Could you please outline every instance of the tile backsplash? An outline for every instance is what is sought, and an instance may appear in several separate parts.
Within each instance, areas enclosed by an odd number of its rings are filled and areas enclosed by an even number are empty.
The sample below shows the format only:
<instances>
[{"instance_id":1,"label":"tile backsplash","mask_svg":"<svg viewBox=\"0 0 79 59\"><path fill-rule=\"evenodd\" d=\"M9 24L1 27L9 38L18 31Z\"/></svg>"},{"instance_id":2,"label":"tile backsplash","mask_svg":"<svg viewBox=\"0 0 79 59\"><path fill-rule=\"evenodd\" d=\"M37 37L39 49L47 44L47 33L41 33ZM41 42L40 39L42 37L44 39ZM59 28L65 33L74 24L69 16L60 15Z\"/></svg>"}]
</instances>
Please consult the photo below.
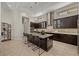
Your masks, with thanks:
<instances>
[{"instance_id":1,"label":"tile backsplash","mask_svg":"<svg viewBox=\"0 0 79 59\"><path fill-rule=\"evenodd\" d=\"M70 33L77 33L77 29L52 29L56 31L57 30L59 32Z\"/></svg>"},{"instance_id":2,"label":"tile backsplash","mask_svg":"<svg viewBox=\"0 0 79 59\"><path fill-rule=\"evenodd\" d=\"M45 30L43 31L52 32L58 32L69 33L77 33L77 29L53 29L53 27L51 26L49 27L46 28L48 29L38 29L38 31Z\"/></svg>"}]
</instances>

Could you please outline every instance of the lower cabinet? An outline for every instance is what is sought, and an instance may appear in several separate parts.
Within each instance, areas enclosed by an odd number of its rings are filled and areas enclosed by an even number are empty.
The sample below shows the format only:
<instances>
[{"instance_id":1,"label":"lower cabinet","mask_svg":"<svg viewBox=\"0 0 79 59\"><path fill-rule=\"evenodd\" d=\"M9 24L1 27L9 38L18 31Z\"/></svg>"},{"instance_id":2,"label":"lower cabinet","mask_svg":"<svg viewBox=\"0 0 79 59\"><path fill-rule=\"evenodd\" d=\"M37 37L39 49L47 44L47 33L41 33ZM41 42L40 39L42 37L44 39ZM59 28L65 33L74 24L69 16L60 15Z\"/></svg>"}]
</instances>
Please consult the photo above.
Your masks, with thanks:
<instances>
[{"instance_id":1,"label":"lower cabinet","mask_svg":"<svg viewBox=\"0 0 79 59\"><path fill-rule=\"evenodd\" d=\"M53 44L53 42L51 38L49 37L50 38L40 39L40 44L41 42L40 47L46 51L50 50L52 48Z\"/></svg>"},{"instance_id":2,"label":"lower cabinet","mask_svg":"<svg viewBox=\"0 0 79 59\"><path fill-rule=\"evenodd\" d=\"M51 38L47 38L47 47L48 51L53 45L53 42Z\"/></svg>"},{"instance_id":3,"label":"lower cabinet","mask_svg":"<svg viewBox=\"0 0 79 59\"><path fill-rule=\"evenodd\" d=\"M66 43L74 45L77 45L77 35L73 35L63 34L54 34L53 40L54 38L54 40Z\"/></svg>"}]
</instances>

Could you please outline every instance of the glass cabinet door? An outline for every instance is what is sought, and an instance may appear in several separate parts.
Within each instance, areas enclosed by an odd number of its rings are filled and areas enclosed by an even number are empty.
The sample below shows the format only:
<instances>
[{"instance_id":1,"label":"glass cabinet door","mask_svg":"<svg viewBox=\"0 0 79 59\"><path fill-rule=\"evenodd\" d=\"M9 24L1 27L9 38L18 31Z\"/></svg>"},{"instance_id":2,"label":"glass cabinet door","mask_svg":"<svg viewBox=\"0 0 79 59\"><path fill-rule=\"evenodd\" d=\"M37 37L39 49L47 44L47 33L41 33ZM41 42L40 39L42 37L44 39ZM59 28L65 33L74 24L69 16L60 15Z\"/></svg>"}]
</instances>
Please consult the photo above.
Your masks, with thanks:
<instances>
[{"instance_id":1,"label":"glass cabinet door","mask_svg":"<svg viewBox=\"0 0 79 59\"><path fill-rule=\"evenodd\" d=\"M44 21L45 22L41 22L41 28L46 28L46 22Z\"/></svg>"},{"instance_id":2,"label":"glass cabinet door","mask_svg":"<svg viewBox=\"0 0 79 59\"><path fill-rule=\"evenodd\" d=\"M60 28L60 20L57 20L57 28Z\"/></svg>"},{"instance_id":3,"label":"glass cabinet door","mask_svg":"<svg viewBox=\"0 0 79 59\"><path fill-rule=\"evenodd\" d=\"M57 23L58 22L54 21L54 28L56 28Z\"/></svg>"}]
</instances>

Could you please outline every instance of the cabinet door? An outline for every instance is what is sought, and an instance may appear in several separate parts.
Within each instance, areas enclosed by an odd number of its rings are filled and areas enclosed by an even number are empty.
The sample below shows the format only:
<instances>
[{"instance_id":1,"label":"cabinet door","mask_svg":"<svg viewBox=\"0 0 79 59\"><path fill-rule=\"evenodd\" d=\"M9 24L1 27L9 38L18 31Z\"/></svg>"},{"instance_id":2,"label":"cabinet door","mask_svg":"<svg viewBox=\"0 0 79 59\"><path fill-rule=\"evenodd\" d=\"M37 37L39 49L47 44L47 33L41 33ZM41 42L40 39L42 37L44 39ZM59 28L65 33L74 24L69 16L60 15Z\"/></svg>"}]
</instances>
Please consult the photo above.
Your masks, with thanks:
<instances>
[{"instance_id":1,"label":"cabinet door","mask_svg":"<svg viewBox=\"0 0 79 59\"><path fill-rule=\"evenodd\" d=\"M57 28L57 21L55 19L53 25L54 25L53 28Z\"/></svg>"},{"instance_id":2,"label":"cabinet door","mask_svg":"<svg viewBox=\"0 0 79 59\"><path fill-rule=\"evenodd\" d=\"M61 35L59 34L54 34L53 39L57 41L61 41Z\"/></svg>"},{"instance_id":3,"label":"cabinet door","mask_svg":"<svg viewBox=\"0 0 79 59\"><path fill-rule=\"evenodd\" d=\"M76 16L64 17L66 18L55 19L54 22L54 28L77 28L77 25L78 15L74 15Z\"/></svg>"},{"instance_id":4,"label":"cabinet door","mask_svg":"<svg viewBox=\"0 0 79 59\"><path fill-rule=\"evenodd\" d=\"M45 21L45 28L47 28L47 21Z\"/></svg>"},{"instance_id":5,"label":"cabinet door","mask_svg":"<svg viewBox=\"0 0 79 59\"><path fill-rule=\"evenodd\" d=\"M54 38L54 40L66 43L74 45L77 45L77 36L76 35L72 35L62 34L54 34L53 40Z\"/></svg>"},{"instance_id":6,"label":"cabinet door","mask_svg":"<svg viewBox=\"0 0 79 59\"><path fill-rule=\"evenodd\" d=\"M61 21L61 26L60 24L61 28L77 28L77 20L78 16L69 16L71 17L62 18Z\"/></svg>"},{"instance_id":7,"label":"cabinet door","mask_svg":"<svg viewBox=\"0 0 79 59\"><path fill-rule=\"evenodd\" d=\"M46 28L47 26L47 22L45 21L40 23L40 28Z\"/></svg>"},{"instance_id":8,"label":"cabinet door","mask_svg":"<svg viewBox=\"0 0 79 59\"><path fill-rule=\"evenodd\" d=\"M77 45L77 36L73 35L67 35L63 34L62 36L62 40L61 38L62 42L64 42L70 44Z\"/></svg>"},{"instance_id":9,"label":"cabinet door","mask_svg":"<svg viewBox=\"0 0 79 59\"><path fill-rule=\"evenodd\" d=\"M57 28L61 28L60 23L61 20L57 20Z\"/></svg>"}]
</instances>

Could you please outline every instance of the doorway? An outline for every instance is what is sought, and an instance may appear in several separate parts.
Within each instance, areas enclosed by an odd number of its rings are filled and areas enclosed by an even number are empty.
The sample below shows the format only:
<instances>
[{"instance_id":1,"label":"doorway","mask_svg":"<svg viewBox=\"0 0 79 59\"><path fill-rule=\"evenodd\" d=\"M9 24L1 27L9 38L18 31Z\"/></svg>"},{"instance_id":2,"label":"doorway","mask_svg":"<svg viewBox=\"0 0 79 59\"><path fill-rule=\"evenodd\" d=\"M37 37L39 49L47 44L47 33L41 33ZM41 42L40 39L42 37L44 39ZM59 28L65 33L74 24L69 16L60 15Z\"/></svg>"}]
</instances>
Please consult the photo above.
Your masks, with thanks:
<instances>
[{"instance_id":1,"label":"doorway","mask_svg":"<svg viewBox=\"0 0 79 59\"><path fill-rule=\"evenodd\" d=\"M24 17L23 15L22 20L22 22L24 31L22 32L26 33L30 33L30 22L28 17Z\"/></svg>"}]
</instances>

